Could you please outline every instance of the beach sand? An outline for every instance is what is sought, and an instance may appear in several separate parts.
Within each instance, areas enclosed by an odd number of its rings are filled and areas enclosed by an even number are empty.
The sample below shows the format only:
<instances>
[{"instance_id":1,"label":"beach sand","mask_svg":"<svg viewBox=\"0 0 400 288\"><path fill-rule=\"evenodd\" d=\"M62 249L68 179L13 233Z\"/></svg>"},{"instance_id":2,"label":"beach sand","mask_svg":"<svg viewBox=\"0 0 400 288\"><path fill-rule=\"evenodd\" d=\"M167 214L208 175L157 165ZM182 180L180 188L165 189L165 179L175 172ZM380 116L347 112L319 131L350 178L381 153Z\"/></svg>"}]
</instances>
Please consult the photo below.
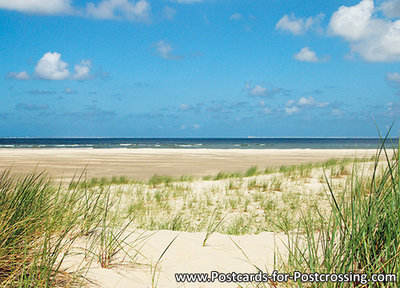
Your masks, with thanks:
<instances>
[{"instance_id":1,"label":"beach sand","mask_svg":"<svg viewBox=\"0 0 400 288\"><path fill-rule=\"evenodd\" d=\"M233 287L239 287L237 283L222 283L217 280L211 283L177 283L175 279L175 273L209 273L214 270L223 273L257 273L255 266L270 274L274 269L274 256L278 251L285 251L284 241L287 237L281 233L264 232L257 235L226 235L215 232L210 238L207 245L203 247L202 243L205 233L192 233L173 231L161 230L159 231L149 231L144 234L149 237L141 248L140 253L146 257L137 257L138 264L132 266L122 264L114 266L110 269L104 269L94 262L87 276L92 282L88 287L99 287L110 288L114 287L125 288L135 287L139 288L152 287L152 278L154 277L154 287ZM175 237L176 238L164 255L160 262L155 273L149 267L155 264L162 253ZM130 238L134 239L142 231L138 231ZM122 261L123 255L116 260ZM242 283L245 287L252 284Z\"/></svg>"},{"instance_id":2,"label":"beach sand","mask_svg":"<svg viewBox=\"0 0 400 288\"><path fill-rule=\"evenodd\" d=\"M149 178L155 174L172 176L191 175L196 176L213 175L221 171L230 172L245 170L256 164L260 169L285 165L312 162L321 162L333 158L371 157L376 154L376 150L332 149L317 149L313 150L301 149L268 149L262 150L246 149L0 149L0 170L11 167L13 172L30 172L34 170L39 171L45 171L56 180L60 179L69 180L76 174L81 174L85 169L87 178L98 177L124 176L142 179Z\"/></svg>"}]
</instances>

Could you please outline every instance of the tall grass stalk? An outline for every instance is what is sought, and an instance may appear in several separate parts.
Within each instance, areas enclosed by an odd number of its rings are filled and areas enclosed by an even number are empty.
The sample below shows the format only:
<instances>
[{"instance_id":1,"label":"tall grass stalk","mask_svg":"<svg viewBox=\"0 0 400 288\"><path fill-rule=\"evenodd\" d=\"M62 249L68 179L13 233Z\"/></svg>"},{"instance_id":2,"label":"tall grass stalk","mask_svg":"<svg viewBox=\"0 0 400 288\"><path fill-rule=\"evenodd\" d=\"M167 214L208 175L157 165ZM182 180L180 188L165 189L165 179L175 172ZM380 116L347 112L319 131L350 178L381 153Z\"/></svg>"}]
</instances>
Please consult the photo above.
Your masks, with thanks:
<instances>
[{"instance_id":1,"label":"tall grass stalk","mask_svg":"<svg viewBox=\"0 0 400 288\"><path fill-rule=\"evenodd\" d=\"M152 279L151 277L152 288L156 288L158 286L159 274L157 274L157 271L159 267L159 265L163 257L173 243L177 238L180 235L178 234L172 239L163 251L160 256L153 267L153 265L150 266L151 270L150 273L151 271Z\"/></svg>"},{"instance_id":2,"label":"tall grass stalk","mask_svg":"<svg viewBox=\"0 0 400 288\"><path fill-rule=\"evenodd\" d=\"M223 222L225 219L227 215L226 215L223 217L218 221L217 222L218 212L218 206L214 209L213 213L210 218L205 237L202 244L203 247L206 246L206 243L209 238L218 228Z\"/></svg>"}]
</instances>

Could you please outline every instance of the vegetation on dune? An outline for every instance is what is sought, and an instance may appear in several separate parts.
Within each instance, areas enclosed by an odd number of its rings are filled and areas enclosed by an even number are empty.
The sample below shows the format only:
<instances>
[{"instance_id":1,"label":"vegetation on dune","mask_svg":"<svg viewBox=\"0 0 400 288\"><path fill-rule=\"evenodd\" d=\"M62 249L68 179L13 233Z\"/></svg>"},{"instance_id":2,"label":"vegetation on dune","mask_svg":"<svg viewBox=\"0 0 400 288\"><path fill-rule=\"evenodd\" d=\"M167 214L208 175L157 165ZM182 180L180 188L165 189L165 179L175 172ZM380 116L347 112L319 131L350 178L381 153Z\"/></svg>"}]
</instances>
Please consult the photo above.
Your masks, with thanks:
<instances>
[{"instance_id":1,"label":"vegetation on dune","mask_svg":"<svg viewBox=\"0 0 400 288\"><path fill-rule=\"evenodd\" d=\"M121 226L118 218L112 217L111 210L116 202L110 199L110 195L106 190L71 189L67 191L62 185L55 185L42 174L34 173L23 177L13 176L8 169L0 175L0 287L73 287L80 286L84 281L83 277L86 267L83 265L90 265L95 258L102 267L108 268L111 264L112 258L124 245L126 226ZM63 267L64 260L71 255L85 255L85 261L80 268L75 266L74 271L69 271ZM83 239L90 244L76 251L74 245Z\"/></svg>"},{"instance_id":2,"label":"vegetation on dune","mask_svg":"<svg viewBox=\"0 0 400 288\"><path fill-rule=\"evenodd\" d=\"M64 273L62 278L59 269L65 254L63 254L64 249L71 246L77 236L77 228L74 224L81 215L74 213L74 208L78 205L75 193L63 193L60 187L55 187L40 174L32 174L22 178L11 177L9 171L4 171L0 177L0 287L46 287L68 284L74 278Z\"/></svg>"},{"instance_id":3,"label":"vegetation on dune","mask_svg":"<svg viewBox=\"0 0 400 288\"><path fill-rule=\"evenodd\" d=\"M382 142L382 146L378 151L376 159L383 154L386 161L385 169L380 170L378 160L374 162L372 176L368 177L358 172L359 167L354 163L346 185L339 194L332 186L332 181L326 176L327 187L330 195L331 205L330 213L324 215L320 213L317 219L304 215L300 219L298 232L283 228L289 237L288 247L288 258L283 256L282 269L289 271L297 271L325 273L365 273L370 277L374 274L382 273L387 274L394 274L400 280L400 178L399 155L398 149L393 150L393 159L389 157L385 147L386 137ZM385 281L377 283L369 282L361 279L350 285L365 287L398 287L398 282ZM299 282L295 285L307 287L349 287L349 283L335 283L317 284L303 283Z\"/></svg>"},{"instance_id":4,"label":"vegetation on dune","mask_svg":"<svg viewBox=\"0 0 400 288\"><path fill-rule=\"evenodd\" d=\"M143 234L133 235L138 229L147 230L205 231L203 247L215 232L235 235L268 231L274 231L287 234L289 240L286 252L278 268L288 272L296 270L308 272L344 273L350 271L366 273L400 273L400 194L399 187L400 173L398 149L394 149L392 159L382 145L376 156L369 159L332 159L322 163L294 165L259 170L255 165L244 172L221 172L214 176L206 176L199 180L190 176L174 177L155 175L146 182L120 177L72 181L68 187L53 184L42 174L31 174L24 177L13 176L8 169L0 175L0 287L38 287L77 286L83 283L84 269L93 264L106 269L113 267L121 262L117 255L122 253L125 260L135 263L146 238ZM63 261L74 253L81 256L83 269L66 270ZM152 269L152 286L157 286L157 268L171 241ZM390 287L392 283L384 283L383 287ZM386 162L380 162L381 156L385 157Z\"/></svg>"}]
</instances>

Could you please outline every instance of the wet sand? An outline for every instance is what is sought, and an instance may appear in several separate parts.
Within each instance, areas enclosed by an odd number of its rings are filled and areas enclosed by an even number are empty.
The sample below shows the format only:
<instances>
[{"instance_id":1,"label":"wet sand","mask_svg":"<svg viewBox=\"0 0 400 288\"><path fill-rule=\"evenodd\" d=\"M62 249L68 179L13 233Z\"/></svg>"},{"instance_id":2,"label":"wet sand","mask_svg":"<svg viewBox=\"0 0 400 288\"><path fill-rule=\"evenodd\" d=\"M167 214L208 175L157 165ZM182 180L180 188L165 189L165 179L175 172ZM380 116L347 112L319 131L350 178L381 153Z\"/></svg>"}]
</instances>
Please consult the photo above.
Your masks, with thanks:
<instances>
[{"instance_id":1,"label":"wet sand","mask_svg":"<svg viewBox=\"0 0 400 288\"><path fill-rule=\"evenodd\" d=\"M376 154L376 150L355 149L317 149L313 150L301 149L253 149L249 150L241 149L81 149L0 149L0 171L10 167L14 173L23 173L30 172L35 169L39 171L46 171L52 178L70 180L75 174L79 174L85 171L87 178L98 177L124 176L142 179L148 178L155 174L175 176L188 175L200 176L216 174L220 171L243 171L254 165L262 168L310 162L319 162L334 158L370 157Z\"/></svg>"}]
</instances>

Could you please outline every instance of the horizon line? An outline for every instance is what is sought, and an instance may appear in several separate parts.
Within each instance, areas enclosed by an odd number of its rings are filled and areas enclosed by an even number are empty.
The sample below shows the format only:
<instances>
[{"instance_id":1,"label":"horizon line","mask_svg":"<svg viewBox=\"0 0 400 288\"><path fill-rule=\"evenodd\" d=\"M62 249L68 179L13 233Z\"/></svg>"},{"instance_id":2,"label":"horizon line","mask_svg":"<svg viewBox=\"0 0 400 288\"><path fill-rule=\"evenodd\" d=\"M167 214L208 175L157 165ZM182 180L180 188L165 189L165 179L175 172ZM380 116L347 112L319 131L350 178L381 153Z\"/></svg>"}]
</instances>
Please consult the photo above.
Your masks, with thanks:
<instances>
[{"instance_id":1,"label":"horizon line","mask_svg":"<svg viewBox=\"0 0 400 288\"><path fill-rule=\"evenodd\" d=\"M232 137L124 137L108 136L80 137L72 136L40 137L20 136L12 137L14 136L9 137L0 137L0 139L385 139L380 137L364 136L349 136L351 137L343 136L270 136L254 136ZM391 137L387 139L399 139L398 135L397 137Z\"/></svg>"}]
</instances>

